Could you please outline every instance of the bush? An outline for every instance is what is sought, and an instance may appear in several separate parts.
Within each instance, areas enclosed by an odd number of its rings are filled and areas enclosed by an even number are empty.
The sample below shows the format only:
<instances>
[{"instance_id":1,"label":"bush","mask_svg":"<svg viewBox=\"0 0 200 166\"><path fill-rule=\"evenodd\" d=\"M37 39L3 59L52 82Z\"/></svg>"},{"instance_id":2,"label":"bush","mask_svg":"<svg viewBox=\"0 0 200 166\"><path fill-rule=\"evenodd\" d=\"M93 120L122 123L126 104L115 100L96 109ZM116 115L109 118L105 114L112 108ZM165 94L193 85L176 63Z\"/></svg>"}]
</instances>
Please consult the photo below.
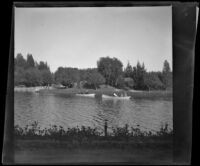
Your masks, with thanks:
<instances>
[{"instance_id":1,"label":"bush","mask_svg":"<svg viewBox=\"0 0 200 166\"><path fill-rule=\"evenodd\" d=\"M28 87L33 86L38 86L42 84L42 79L41 74L38 69L34 68L30 68L26 70L25 73L25 80L24 84Z\"/></svg>"},{"instance_id":2,"label":"bush","mask_svg":"<svg viewBox=\"0 0 200 166\"><path fill-rule=\"evenodd\" d=\"M157 73L153 72L149 72L151 73L146 73L144 79L145 85L148 90L156 90L165 89L165 86L164 85L159 78Z\"/></svg>"},{"instance_id":3,"label":"bush","mask_svg":"<svg viewBox=\"0 0 200 166\"><path fill-rule=\"evenodd\" d=\"M58 126L54 125L49 128L41 129L37 122L33 122L35 123L28 125L24 128L22 128L17 125L14 128L14 132L15 138L20 139L37 139L37 138L57 140L60 141L64 140L69 141L75 141L82 142L83 140L88 141L92 141L105 139L118 140L126 140L138 138L156 137L161 138L171 138L173 135L173 131L169 129L167 124L161 126L160 131L154 133L150 131L149 132L141 131L138 127L136 128L131 127L130 131L128 126L127 123L124 127L120 127L112 128L112 132L105 137L103 132L97 130L97 128L85 127L85 126L69 128L66 131L62 126Z\"/></svg>"},{"instance_id":4,"label":"bush","mask_svg":"<svg viewBox=\"0 0 200 166\"><path fill-rule=\"evenodd\" d=\"M119 75L116 81L116 87L119 88L124 88L125 86L125 82L123 76L120 75L120 77Z\"/></svg>"},{"instance_id":5,"label":"bush","mask_svg":"<svg viewBox=\"0 0 200 166\"><path fill-rule=\"evenodd\" d=\"M128 77L126 77L125 79L124 77L125 84L127 87L132 88L133 88L134 84L134 80L132 78Z\"/></svg>"}]
</instances>

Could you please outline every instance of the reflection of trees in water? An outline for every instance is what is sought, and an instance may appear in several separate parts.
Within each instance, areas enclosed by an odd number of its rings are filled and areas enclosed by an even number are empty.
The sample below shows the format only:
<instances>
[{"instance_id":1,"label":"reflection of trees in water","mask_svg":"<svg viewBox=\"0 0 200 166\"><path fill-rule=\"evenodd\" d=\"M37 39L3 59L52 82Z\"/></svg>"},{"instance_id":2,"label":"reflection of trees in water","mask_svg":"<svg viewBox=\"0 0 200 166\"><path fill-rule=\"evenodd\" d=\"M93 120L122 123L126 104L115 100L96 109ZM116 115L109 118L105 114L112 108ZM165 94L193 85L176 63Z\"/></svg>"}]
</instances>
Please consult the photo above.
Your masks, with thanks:
<instances>
[{"instance_id":1,"label":"reflection of trees in water","mask_svg":"<svg viewBox=\"0 0 200 166\"><path fill-rule=\"evenodd\" d=\"M103 101L101 100L97 100L96 102L98 106L99 109L97 109L97 117L93 117L96 118L100 119L96 121L101 128L102 129L103 129L105 122L106 121L107 121L108 127L108 132L112 127L116 127L118 124L119 120L121 116L121 108L122 104L120 100L107 100Z\"/></svg>"},{"instance_id":2,"label":"reflection of trees in water","mask_svg":"<svg viewBox=\"0 0 200 166\"><path fill-rule=\"evenodd\" d=\"M135 99L126 101L118 100L104 100L100 97L91 98L77 97L68 97L45 93L40 93L38 94L29 92L25 93L26 92L20 93L15 93L14 111L15 115L15 124L19 124L22 127L34 121L38 121L41 126L48 127L49 124L53 124L60 125L64 127L74 127L83 125L92 127L96 127L102 131L103 131L105 122L107 119L108 127L108 133L111 127L124 127L125 124L127 124L131 127L138 127L142 130L150 130L152 129L157 130L160 126L160 122L167 122L170 128L173 124L172 119L172 101L164 100L159 100Z\"/></svg>"}]
</instances>

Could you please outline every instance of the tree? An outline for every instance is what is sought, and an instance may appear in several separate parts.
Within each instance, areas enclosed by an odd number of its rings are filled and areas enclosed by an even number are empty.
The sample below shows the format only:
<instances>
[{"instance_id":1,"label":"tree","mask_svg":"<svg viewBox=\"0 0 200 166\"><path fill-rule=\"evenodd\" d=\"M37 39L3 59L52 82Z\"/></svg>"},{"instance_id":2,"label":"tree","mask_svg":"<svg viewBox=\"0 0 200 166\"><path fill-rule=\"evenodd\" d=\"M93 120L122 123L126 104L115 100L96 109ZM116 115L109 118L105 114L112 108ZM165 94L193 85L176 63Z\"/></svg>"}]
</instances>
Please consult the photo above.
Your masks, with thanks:
<instances>
[{"instance_id":1,"label":"tree","mask_svg":"<svg viewBox=\"0 0 200 166\"><path fill-rule=\"evenodd\" d=\"M80 78L79 76L79 72L77 68L67 68L59 67L55 73L55 79L56 83L59 83L65 86L72 87L74 83L75 83L79 82Z\"/></svg>"},{"instance_id":2,"label":"tree","mask_svg":"<svg viewBox=\"0 0 200 166\"><path fill-rule=\"evenodd\" d=\"M21 85L25 83L25 70L21 67L16 66L14 73L14 85Z\"/></svg>"},{"instance_id":3,"label":"tree","mask_svg":"<svg viewBox=\"0 0 200 166\"><path fill-rule=\"evenodd\" d=\"M58 83L62 84L66 84L66 80L64 72L64 68L63 67L59 67L56 71L54 75L55 82Z\"/></svg>"},{"instance_id":4,"label":"tree","mask_svg":"<svg viewBox=\"0 0 200 166\"><path fill-rule=\"evenodd\" d=\"M35 63L32 55L31 54L27 54L27 68L34 68L35 67Z\"/></svg>"},{"instance_id":5,"label":"tree","mask_svg":"<svg viewBox=\"0 0 200 166\"><path fill-rule=\"evenodd\" d=\"M52 77L51 72L49 70L45 69L40 71L42 80L42 85L46 86L51 84L53 80Z\"/></svg>"},{"instance_id":6,"label":"tree","mask_svg":"<svg viewBox=\"0 0 200 166\"><path fill-rule=\"evenodd\" d=\"M166 60L165 59L163 66L163 73L167 73L171 72L170 66L168 61Z\"/></svg>"},{"instance_id":7,"label":"tree","mask_svg":"<svg viewBox=\"0 0 200 166\"><path fill-rule=\"evenodd\" d=\"M29 87L32 86L30 87L34 86L38 86L42 84L42 81L41 74L38 69L34 68L30 68L26 70L25 71L25 85Z\"/></svg>"},{"instance_id":8,"label":"tree","mask_svg":"<svg viewBox=\"0 0 200 166\"><path fill-rule=\"evenodd\" d=\"M27 55L27 60L24 59L22 55L23 54L17 54L16 58L15 59L15 66L14 77L14 81L15 85L19 85L22 84L28 86L34 86L43 85L47 85L52 83L53 79L52 72L51 74L50 69L48 66L46 61L46 63L42 62L41 61L39 65L38 63L34 61L33 56L30 54Z\"/></svg>"},{"instance_id":9,"label":"tree","mask_svg":"<svg viewBox=\"0 0 200 166\"><path fill-rule=\"evenodd\" d=\"M25 68L26 64L26 61L23 57L21 53L18 53L15 59L15 68L16 66L19 67Z\"/></svg>"},{"instance_id":10,"label":"tree","mask_svg":"<svg viewBox=\"0 0 200 166\"><path fill-rule=\"evenodd\" d=\"M85 81L87 79L88 73L89 72L88 69L80 69L79 71L80 81Z\"/></svg>"},{"instance_id":11,"label":"tree","mask_svg":"<svg viewBox=\"0 0 200 166\"><path fill-rule=\"evenodd\" d=\"M120 88L124 88L125 87L125 83L124 79L122 75L118 76L118 77L116 81L116 87Z\"/></svg>"},{"instance_id":12,"label":"tree","mask_svg":"<svg viewBox=\"0 0 200 166\"><path fill-rule=\"evenodd\" d=\"M41 70L49 70L49 68L46 61L46 63L45 63L42 61L41 60L38 66L38 69Z\"/></svg>"},{"instance_id":13,"label":"tree","mask_svg":"<svg viewBox=\"0 0 200 166\"><path fill-rule=\"evenodd\" d=\"M125 77L127 78L124 78L125 85L130 88L133 88L134 84L134 80L130 77Z\"/></svg>"},{"instance_id":14,"label":"tree","mask_svg":"<svg viewBox=\"0 0 200 166\"><path fill-rule=\"evenodd\" d=\"M127 66L124 71L124 76L127 77L131 77L132 75L132 71L133 73L132 67L129 62L128 62Z\"/></svg>"},{"instance_id":15,"label":"tree","mask_svg":"<svg viewBox=\"0 0 200 166\"><path fill-rule=\"evenodd\" d=\"M118 77L118 76L122 74L122 69L123 65L121 61L116 58L105 57L101 57L97 63L98 72L102 74L104 77L106 81L106 84L108 84L112 86L116 86L116 81Z\"/></svg>"},{"instance_id":16,"label":"tree","mask_svg":"<svg viewBox=\"0 0 200 166\"><path fill-rule=\"evenodd\" d=\"M39 64L36 63L38 62L35 62L35 65L36 67L40 72L42 80L42 85L46 86L52 83L53 82L53 78L48 65L47 62L45 63L42 61L41 60Z\"/></svg>"},{"instance_id":17,"label":"tree","mask_svg":"<svg viewBox=\"0 0 200 166\"><path fill-rule=\"evenodd\" d=\"M95 90L100 85L105 83L105 79L100 73L96 71L91 71L93 72L88 73L86 80L88 84L89 84L93 86L94 86Z\"/></svg>"},{"instance_id":18,"label":"tree","mask_svg":"<svg viewBox=\"0 0 200 166\"><path fill-rule=\"evenodd\" d=\"M155 90L164 89L164 86L160 79L159 80L158 73L154 72L148 72L150 73L146 73L144 77L144 81L145 85L146 86L148 90Z\"/></svg>"},{"instance_id":19,"label":"tree","mask_svg":"<svg viewBox=\"0 0 200 166\"><path fill-rule=\"evenodd\" d=\"M137 89L143 89L143 90L145 89L144 76L146 72L146 70L143 62L142 66L138 60L136 67L133 67L133 70L132 77L135 83L134 88Z\"/></svg>"},{"instance_id":20,"label":"tree","mask_svg":"<svg viewBox=\"0 0 200 166\"><path fill-rule=\"evenodd\" d=\"M167 60L165 60L163 66L162 77L161 81L162 79L163 84L164 84L166 89L171 89L172 87L172 73L170 67L170 66Z\"/></svg>"}]
</instances>

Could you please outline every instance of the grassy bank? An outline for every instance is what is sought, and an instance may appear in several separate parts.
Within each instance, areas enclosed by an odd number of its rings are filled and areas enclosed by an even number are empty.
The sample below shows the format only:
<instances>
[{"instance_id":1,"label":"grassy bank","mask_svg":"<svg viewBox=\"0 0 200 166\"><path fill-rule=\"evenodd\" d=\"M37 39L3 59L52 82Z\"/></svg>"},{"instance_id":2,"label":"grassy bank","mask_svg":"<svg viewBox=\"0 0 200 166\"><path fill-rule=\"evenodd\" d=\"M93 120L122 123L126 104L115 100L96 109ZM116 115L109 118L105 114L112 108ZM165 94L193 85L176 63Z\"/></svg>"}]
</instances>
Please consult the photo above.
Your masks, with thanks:
<instances>
[{"instance_id":1,"label":"grassy bank","mask_svg":"<svg viewBox=\"0 0 200 166\"><path fill-rule=\"evenodd\" d=\"M173 134L172 130L169 130L167 125L161 127L159 131L154 133L141 131L137 128L133 128L126 126L117 128L113 128L111 133L106 133L106 128L103 133L96 130L98 129L83 126L81 127L69 128L65 130L60 126L53 126L47 129L41 129L36 122L31 125L22 128L18 126L15 126L15 161L18 163L59 163L82 162L132 162L137 164L160 163L168 164L172 162L172 148Z\"/></svg>"},{"instance_id":2,"label":"grassy bank","mask_svg":"<svg viewBox=\"0 0 200 166\"><path fill-rule=\"evenodd\" d=\"M36 122L23 128L17 125L15 127L15 136L16 140L34 140L53 141L59 143L65 143L63 145L75 147L85 146L90 147L98 147L104 145L109 147L122 146L122 147L127 145L131 146L150 145L155 145L157 144L162 145L164 143L171 143L173 135L173 131L169 129L167 123L165 126L161 126L160 131L155 132L147 131L142 131L138 128L129 127L127 124L123 127L112 128L112 131L110 132L107 131L107 124L105 122L104 131L100 131L95 128L87 127L83 126L79 127L69 128L65 131L62 126L58 126L54 125L49 128L41 129L37 122Z\"/></svg>"}]
</instances>

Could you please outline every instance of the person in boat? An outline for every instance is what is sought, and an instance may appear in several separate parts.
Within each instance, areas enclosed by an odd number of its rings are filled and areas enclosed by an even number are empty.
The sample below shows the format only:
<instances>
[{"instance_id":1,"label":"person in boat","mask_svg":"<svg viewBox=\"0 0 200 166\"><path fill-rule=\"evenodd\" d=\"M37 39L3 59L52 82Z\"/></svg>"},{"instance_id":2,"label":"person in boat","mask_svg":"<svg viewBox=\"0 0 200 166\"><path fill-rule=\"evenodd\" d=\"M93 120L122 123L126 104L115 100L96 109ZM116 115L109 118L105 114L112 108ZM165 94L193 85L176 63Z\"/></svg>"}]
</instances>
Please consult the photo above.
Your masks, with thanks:
<instances>
[{"instance_id":1,"label":"person in boat","mask_svg":"<svg viewBox=\"0 0 200 166\"><path fill-rule=\"evenodd\" d=\"M113 96L117 97L119 96L115 93L113 93Z\"/></svg>"}]
</instances>

